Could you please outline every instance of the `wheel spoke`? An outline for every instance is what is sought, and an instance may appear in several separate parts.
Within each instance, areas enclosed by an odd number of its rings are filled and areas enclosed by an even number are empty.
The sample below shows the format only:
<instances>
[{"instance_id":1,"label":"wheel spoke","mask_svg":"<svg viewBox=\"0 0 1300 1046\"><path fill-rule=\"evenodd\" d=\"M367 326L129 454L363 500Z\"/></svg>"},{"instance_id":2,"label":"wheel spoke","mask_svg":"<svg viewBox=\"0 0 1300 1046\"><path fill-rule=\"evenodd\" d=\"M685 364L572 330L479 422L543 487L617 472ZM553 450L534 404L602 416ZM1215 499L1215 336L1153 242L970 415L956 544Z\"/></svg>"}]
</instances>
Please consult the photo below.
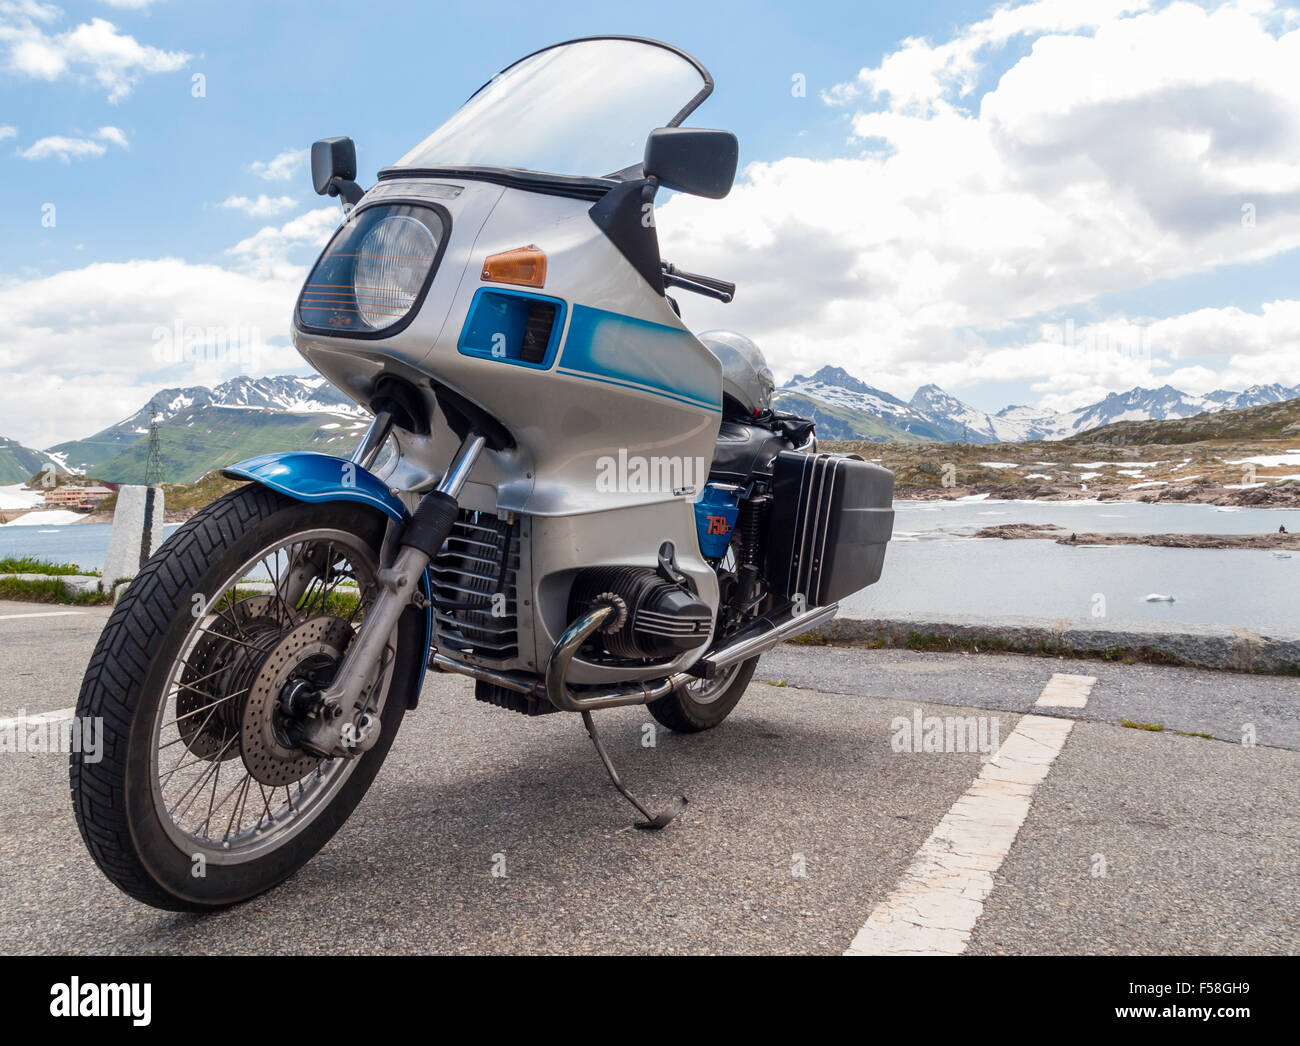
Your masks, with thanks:
<instances>
[{"instance_id":1,"label":"wheel spoke","mask_svg":"<svg viewBox=\"0 0 1300 1046\"><path fill-rule=\"evenodd\" d=\"M196 788L201 788L202 785L220 764L221 758L234 742L238 740L238 735L230 739L211 761L211 767L188 788L177 801L177 805L194 790L194 796L180 813L177 819L183 818L197 796ZM175 814L175 806L168 812Z\"/></svg>"}]
</instances>

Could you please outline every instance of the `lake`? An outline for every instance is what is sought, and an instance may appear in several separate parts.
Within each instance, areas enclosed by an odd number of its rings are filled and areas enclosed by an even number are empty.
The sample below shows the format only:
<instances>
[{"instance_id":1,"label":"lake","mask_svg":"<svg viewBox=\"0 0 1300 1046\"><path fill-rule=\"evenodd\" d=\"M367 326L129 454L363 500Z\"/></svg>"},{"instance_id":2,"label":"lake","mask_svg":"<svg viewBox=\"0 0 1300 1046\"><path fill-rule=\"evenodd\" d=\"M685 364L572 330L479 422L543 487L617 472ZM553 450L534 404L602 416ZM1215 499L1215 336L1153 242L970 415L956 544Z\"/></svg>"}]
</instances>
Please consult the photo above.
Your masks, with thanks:
<instances>
[{"instance_id":1,"label":"lake","mask_svg":"<svg viewBox=\"0 0 1300 1046\"><path fill-rule=\"evenodd\" d=\"M1274 532L1281 525L1294 532L1300 530L1300 510L1248 509L1225 510L1214 506L1123 502L1008 502L971 500L948 502L896 502L895 530L880 583L846 600L844 605L880 614L939 614L1048 617L1086 624L1154 621L1300 629L1300 552L1284 560L1267 551L1063 546L1049 540L972 539L969 535L982 527L1003 523L1053 523L1079 532L1190 533L1236 534ZM32 555L94 569L102 566L111 526L82 524L56 528L0 527L0 555ZM1105 619L1092 616L1097 594L1105 598ZM1146 595L1174 595L1174 603L1147 603Z\"/></svg>"},{"instance_id":2,"label":"lake","mask_svg":"<svg viewBox=\"0 0 1300 1046\"><path fill-rule=\"evenodd\" d=\"M897 502L894 538L887 550L883 575L878 584L844 601L846 606L885 616L896 613L1047 617L1081 624L1157 622L1300 628L1300 552L1285 560L1268 551L1152 548L1145 546L1066 547L1051 540L972 539L969 535L986 526L1009 523L1050 523L1081 532L1245 534L1300 530L1300 509L1222 509L1216 506L1119 502L1018 502L965 500L945 502ZM1104 598L1104 618L1092 616L1097 594ZM1148 594L1172 595L1175 602L1145 602Z\"/></svg>"}]
</instances>

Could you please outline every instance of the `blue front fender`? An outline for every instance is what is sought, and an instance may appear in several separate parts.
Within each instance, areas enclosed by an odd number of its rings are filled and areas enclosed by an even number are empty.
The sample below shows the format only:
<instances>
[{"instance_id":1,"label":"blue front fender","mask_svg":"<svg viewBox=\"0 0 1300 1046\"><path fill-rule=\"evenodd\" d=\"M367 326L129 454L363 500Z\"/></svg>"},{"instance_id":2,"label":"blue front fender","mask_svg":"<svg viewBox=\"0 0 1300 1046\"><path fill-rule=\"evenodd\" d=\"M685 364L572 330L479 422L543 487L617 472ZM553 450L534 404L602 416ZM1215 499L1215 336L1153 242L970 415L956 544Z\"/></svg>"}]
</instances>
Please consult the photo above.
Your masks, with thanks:
<instances>
[{"instance_id":1,"label":"blue front fender","mask_svg":"<svg viewBox=\"0 0 1300 1046\"><path fill-rule=\"evenodd\" d=\"M376 508L397 523L402 524L410 517L406 507L374 474L357 464L334 456L311 452L284 452L259 456L221 469L224 475L256 482L295 500L312 503L335 501L357 502ZM426 569L422 581L426 601L426 657L433 638L433 600L431 571Z\"/></svg>"},{"instance_id":2,"label":"blue front fender","mask_svg":"<svg viewBox=\"0 0 1300 1046\"><path fill-rule=\"evenodd\" d=\"M380 510L396 522L403 522L410 515L401 501L389 491L385 484L366 469L352 462L329 455L311 452L283 452L256 457L225 468L223 474L256 482L294 499L306 502L347 501L363 503Z\"/></svg>"}]
</instances>

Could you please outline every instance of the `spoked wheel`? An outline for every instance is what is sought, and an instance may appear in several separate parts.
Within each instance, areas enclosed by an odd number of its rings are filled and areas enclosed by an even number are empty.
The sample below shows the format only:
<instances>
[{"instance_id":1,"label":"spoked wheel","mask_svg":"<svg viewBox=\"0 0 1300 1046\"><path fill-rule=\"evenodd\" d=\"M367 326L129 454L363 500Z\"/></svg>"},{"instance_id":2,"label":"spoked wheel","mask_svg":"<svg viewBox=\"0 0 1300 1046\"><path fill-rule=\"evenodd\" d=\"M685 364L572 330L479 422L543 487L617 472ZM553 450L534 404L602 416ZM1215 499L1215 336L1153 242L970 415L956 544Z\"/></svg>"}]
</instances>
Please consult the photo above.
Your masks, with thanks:
<instances>
[{"instance_id":1,"label":"spoked wheel","mask_svg":"<svg viewBox=\"0 0 1300 1046\"><path fill-rule=\"evenodd\" d=\"M754 657L728 667L714 679L693 681L662 697L648 703L648 709L657 721L675 731L685 733L698 732L718 726L734 708L750 682L760 658Z\"/></svg>"},{"instance_id":2,"label":"spoked wheel","mask_svg":"<svg viewBox=\"0 0 1300 1046\"><path fill-rule=\"evenodd\" d=\"M415 608L406 610L389 640L382 665L364 689L365 724L380 723L381 734L371 747L354 757L320 758L300 746L305 725L319 710L312 700L332 680L378 591L379 551L387 521L373 509L351 504L306 505L251 485L219 500L177 531L134 581L109 620L87 670L77 708L78 716L103 717L104 743L99 763L73 753L70 778L78 824L92 856L115 885L148 904L174 910L206 910L245 900L283 881L324 845L349 815L374 779L424 671L424 621Z\"/></svg>"}]
</instances>

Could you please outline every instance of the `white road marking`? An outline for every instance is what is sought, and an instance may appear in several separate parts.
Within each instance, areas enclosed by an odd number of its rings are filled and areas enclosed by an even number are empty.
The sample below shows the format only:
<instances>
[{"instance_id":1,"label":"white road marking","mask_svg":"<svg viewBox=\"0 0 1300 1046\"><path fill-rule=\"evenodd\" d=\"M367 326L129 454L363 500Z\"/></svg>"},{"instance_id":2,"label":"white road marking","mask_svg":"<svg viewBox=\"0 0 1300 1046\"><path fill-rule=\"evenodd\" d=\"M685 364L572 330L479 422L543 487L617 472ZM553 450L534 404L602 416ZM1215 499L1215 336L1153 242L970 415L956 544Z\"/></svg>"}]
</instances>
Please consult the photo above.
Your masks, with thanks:
<instances>
[{"instance_id":1,"label":"white road marking","mask_svg":"<svg viewBox=\"0 0 1300 1046\"><path fill-rule=\"evenodd\" d=\"M59 611L55 612L43 612L18 614L0 615L0 621L16 619L67 616L80 616L84 615L85 611Z\"/></svg>"},{"instance_id":2,"label":"white road marking","mask_svg":"<svg viewBox=\"0 0 1300 1046\"><path fill-rule=\"evenodd\" d=\"M874 909L844 955L957 955L965 949L994 884L993 876L1001 866L1027 816L1035 786L1044 780L1070 734L1072 720L1025 714L970 787L954 804L915 856L894 891Z\"/></svg>"},{"instance_id":3,"label":"white road marking","mask_svg":"<svg viewBox=\"0 0 1300 1046\"><path fill-rule=\"evenodd\" d=\"M1040 707L1060 707L1080 709L1086 706L1091 690L1097 681L1096 677L1089 676L1054 673L1035 704Z\"/></svg>"},{"instance_id":4,"label":"white road marking","mask_svg":"<svg viewBox=\"0 0 1300 1046\"><path fill-rule=\"evenodd\" d=\"M76 713L75 707L68 708L18 717L0 718L0 733L15 730L24 725L28 726L45 723L55 723L73 719Z\"/></svg>"}]
</instances>

